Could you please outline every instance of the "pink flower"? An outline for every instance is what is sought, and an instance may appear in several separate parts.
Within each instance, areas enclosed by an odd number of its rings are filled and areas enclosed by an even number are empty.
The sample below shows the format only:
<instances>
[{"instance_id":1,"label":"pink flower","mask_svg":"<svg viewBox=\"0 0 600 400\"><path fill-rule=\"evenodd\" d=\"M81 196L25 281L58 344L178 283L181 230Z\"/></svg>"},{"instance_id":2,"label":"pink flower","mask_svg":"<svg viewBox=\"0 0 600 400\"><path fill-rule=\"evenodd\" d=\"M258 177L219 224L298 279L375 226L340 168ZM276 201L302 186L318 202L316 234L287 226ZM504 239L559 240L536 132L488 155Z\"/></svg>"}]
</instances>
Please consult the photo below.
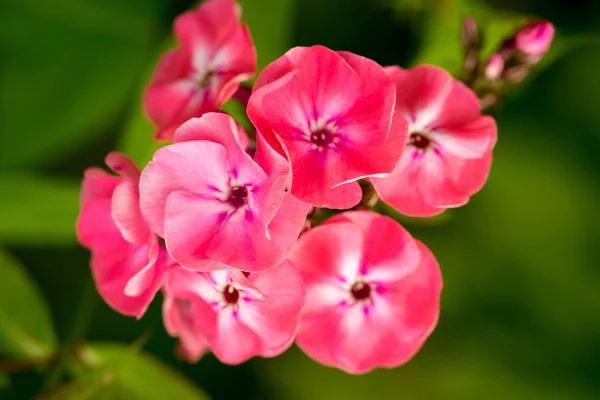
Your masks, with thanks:
<instances>
[{"instance_id":1,"label":"pink flower","mask_svg":"<svg viewBox=\"0 0 600 400\"><path fill-rule=\"evenodd\" d=\"M532 21L525 26L519 29L516 35L516 47L522 52L528 55L540 55L546 52L550 47L554 34L555 29L551 23L547 21Z\"/></svg>"},{"instance_id":2,"label":"pink flower","mask_svg":"<svg viewBox=\"0 0 600 400\"><path fill-rule=\"evenodd\" d=\"M489 59L485 65L484 72L486 79L491 80L496 80L501 77L504 70L504 60L500 54L494 53Z\"/></svg>"},{"instance_id":3,"label":"pink flower","mask_svg":"<svg viewBox=\"0 0 600 400\"><path fill-rule=\"evenodd\" d=\"M320 45L308 48L296 47L268 66L257 79L254 91L248 103L248 115L267 143L290 162L292 171L291 193L300 200L314 206L343 209L352 207L360 201L361 193L357 180L371 176L385 176L391 172L400 157L406 141L406 122L399 116L394 117L395 88L383 68L371 60L351 53L343 52L337 53Z\"/></svg>"},{"instance_id":4,"label":"pink flower","mask_svg":"<svg viewBox=\"0 0 600 400\"><path fill-rule=\"evenodd\" d=\"M289 169L287 162L267 146L261 146L254 161L245 151L246 135L230 116L222 113L209 113L184 123L175 133L175 143L158 150L142 174L140 182L141 208L152 230L165 239L167 248L171 256L184 267L195 270L206 271L230 267L250 272L263 271L283 262L295 243L304 223L309 208L286 192Z\"/></svg>"},{"instance_id":5,"label":"pink flower","mask_svg":"<svg viewBox=\"0 0 600 400\"><path fill-rule=\"evenodd\" d=\"M396 111L408 120L410 133L408 144L400 161L390 176L382 179L372 178L372 182L381 198L402 213L413 216L430 216L438 214L450 207L464 206L472 195L479 191L487 179L492 159L492 150L496 140L496 125L493 118L481 115L477 97L473 92L442 69L424 64L407 71L394 66L386 69L397 87Z\"/></svg>"},{"instance_id":6,"label":"pink flower","mask_svg":"<svg viewBox=\"0 0 600 400\"><path fill-rule=\"evenodd\" d=\"M350 373L364 373L378 367L393 368L405 363L416 354L437 323L442 283L439 267L431 252L391 218L365 211L343 213L304 234L291 254L290 259L299 269L306 286L306 300L297 337L297 344L308 355L324 365L338 367Z\"/></svg>"},{"instance_id":7,"label":"pink flower","mask_svg":"<svg viewBox=\"0 0 600 400\"><path fill-rule=\"evenodd\" d=\"M80 242L92 251L91 265L93 274L99 293L111 307L122 314L141 317L162 285L168 262L167 254L158 241L158 237L150 232L140 212L139 203L138 183L140 172L130 159L120 153L110 153L105 162L116 172L121 174L122 178L110 175L103 170L95 168L86 170L81 192L81 210L77 223L77 234Z\"/></svg>"},{"instance_id":8,"label":"pink flower","mask_svg":"<svg viewBox=\"0 0 600 400\"><path fill-rule=\"evenodd\" d=\"M168 332L173 336L179 337L185 354L192 360L196 360L209 348L222 362L230 364L239 364L254 356L273 357L285 351L293 342L297 329L304 298L303 281L291 262L286 262L264 273L250 274L247 280L264 294L264 299L260 299L251 291L246 290L246 285L241 285L225 270L202 273L191 272L182 268L173 268L165 285L165 295L164 318Z\"/></svg>"},{"instance_id":9,"label":"pink flower","mask_svg":"<svg viewBox=\"0 0 600 400\"><path fill-rule=\"evenodd\" d=\"M182 123L193 117L198 117L207 112L215 111L230 99L239 86L240 82L251 78L256 72L256 54L253 42L246 25L240 22L241 7L232 0L209 0L202 3L197 10L186 12L175 20L175 34L181 46L166 53L159 62L152 81L144 96L144 106L149 119L158 127L157 140L171 140L174 130Z\"/></svg>"}]
</instances>

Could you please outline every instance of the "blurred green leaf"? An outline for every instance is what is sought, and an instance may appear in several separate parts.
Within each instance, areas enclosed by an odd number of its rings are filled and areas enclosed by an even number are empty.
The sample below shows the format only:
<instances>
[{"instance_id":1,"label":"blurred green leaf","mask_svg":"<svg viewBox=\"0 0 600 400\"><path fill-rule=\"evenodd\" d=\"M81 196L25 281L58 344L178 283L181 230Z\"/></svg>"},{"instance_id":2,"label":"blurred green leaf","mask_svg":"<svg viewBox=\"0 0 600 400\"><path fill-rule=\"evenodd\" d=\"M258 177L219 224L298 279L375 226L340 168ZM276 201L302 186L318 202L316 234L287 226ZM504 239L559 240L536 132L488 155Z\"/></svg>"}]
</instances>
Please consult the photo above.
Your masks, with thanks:
<instances>
[{"instance_id":1,"label":"blurred green leaf","mask_svg":"<svg viewBox=\"0 0 600 400\"><path fill-rule=\"evenodd\" d=\"M294 26L294 19L296 7L296 0L237 0L243 6L242 18L248 25L257 50L258 58L258 71L260 72L268 64L282 55L290 48Z\"/></svg>"},{"instance_id":2,"label":"blurred green leaf","mask_svg":"<svg viewBox=\"0 0 600 400\"><path fill-rule=\"evenodd\" d=\"M49 2L45 0L4 0L0 14L0 48L2 52L2 68L0 76L0 168L38 167L57 160L94 141L99 134L108 132L130 97L140 69L145 65L155 43L158 19L166 4L163 0L101 1L60 0Z\"/></svg>"},{"instance_id":3,"label":"blurred green leaf","mask_svg":"<svg viewBox=\"0 0 600 400\"><path fill-rule=\"evenodd\" d=\"M86 346L78 350L78 360L87 366L87 370L81 373L80 377L72 383L68 384L45 398L49 400L115 399L138 400L163 400L167 399L188 400L204 400L210 398L186 378L152 356L134 347L129 347L117 344L100 343Z\"/></svg>"},{"instance_id":4,"label":"blurred green leaf","mask_svg":"<svg viewBox=\"0 0 600 400\"><path fill-rule=\"evenodd\" d=\"M35 284L30 279L20 264L15 259L0 249L0 353L17 358L23 358L42 359L53 355L57 346L57 339L55 335L50 313L41 294Z\"/></svg>"},{"instance_id":5,"label":"blurred green leaf","mask_svg":"<svg viewBox=\"0 0 600 400\"><path fill-rule=\"evenodd\" d=\"M0 373L0 390L6 389L10 388L11 384L11 382L9 376L4 374Z\"/></svg>"},{"instance_id":6,"label":"blurred green leaf","mask_svg":"<svg viewBox=\"0 0 600 400\"><path fill-rule=\"evenodd\" d=\"M75 223L79 206L79 183L71 180L43 177L31 174L18 174L0 173L0 190L3 194L0 199L0 242L11 244L71 244L75 242Z\"/></svg>"}]
</instances>

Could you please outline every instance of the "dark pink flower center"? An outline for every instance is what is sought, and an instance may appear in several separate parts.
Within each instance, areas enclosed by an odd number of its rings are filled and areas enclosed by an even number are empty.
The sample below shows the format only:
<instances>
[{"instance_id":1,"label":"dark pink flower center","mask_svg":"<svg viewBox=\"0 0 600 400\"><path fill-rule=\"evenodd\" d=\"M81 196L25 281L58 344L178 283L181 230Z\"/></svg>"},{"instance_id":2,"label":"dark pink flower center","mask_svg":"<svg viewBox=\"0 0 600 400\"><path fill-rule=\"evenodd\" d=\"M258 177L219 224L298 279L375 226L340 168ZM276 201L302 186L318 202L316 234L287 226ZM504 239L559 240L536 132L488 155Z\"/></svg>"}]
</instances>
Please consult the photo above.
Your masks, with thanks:
<instances>
[{"instance_id":1,"label":"dark pink flower center","mask_svg":"<svg viewBox=\"0 0 600 400\"><path fill-rule=\"evenodd\" d=\"M231 188L231 189L228 201L233 207L237 209L237 208L241 207L246 204L248 196L248 189L244 186L235 186Z\"/></svg>"},{"instance_id":2,"label":"dark pink flower center","mask_svg":"<svg viewBox=\"0 0 600 400\"><path fill-rule=\"evenodd\" d=\"M311 141L315 146L321 150L327 147L332 146L335 141L335 134L326 129L322 129L317 131L316 131L311 134Z\"/></svg>"},{"instance_id":3,"label":"dark pink flower center","mask_svg":"<svg viewBox=\"0 0 600 400\"><path fill-rule=\"evenodd\" d=\"M351 293L355 300L363 300L369 298L371 293L371 288L369 284L361 281L356 281L351 288Z\"/></svg>"},{"instance_id":4,"label":"dark pink flower center","mask_svg":"<svg viewBox=\"0 0 600 400\"><path fill-rule=\"evenodd\" d=\"M417 132L410 134L409 140L409 144L419 149L424 150L428 148L431 143L431 140L426 136L425 135L418 132Z\"/></svg>"},{"instance_id":5,"label":"dark pink flower center","mask_svg":"<svg viewBox=\"0 0 600 400\"><path fill-rule=\"evenodd\" d=\"M231 305L235 305L238 302L239 298L239 294L238 290L234 287L232 285L228 284L223 291L223 298L226 303Z\"/></svg>"}]
</instances>

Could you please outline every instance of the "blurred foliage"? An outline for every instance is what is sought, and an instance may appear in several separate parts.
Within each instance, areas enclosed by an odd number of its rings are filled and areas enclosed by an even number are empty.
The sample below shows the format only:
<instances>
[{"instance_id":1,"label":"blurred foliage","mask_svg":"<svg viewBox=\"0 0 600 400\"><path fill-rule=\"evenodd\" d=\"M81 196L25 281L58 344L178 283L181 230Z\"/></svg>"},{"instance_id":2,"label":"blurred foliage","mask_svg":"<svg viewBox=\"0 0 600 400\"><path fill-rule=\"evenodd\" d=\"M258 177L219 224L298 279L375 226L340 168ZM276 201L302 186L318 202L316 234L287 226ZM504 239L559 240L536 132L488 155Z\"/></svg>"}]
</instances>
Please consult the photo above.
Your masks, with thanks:
<instances>
[{"instance_id":1,"label":"blurred foliage","mask_svg":"<svg viewBox=\"0 0 600 400\"><path fill-rule=\"evenodd\" d=\"M596 110L600 100L600 45L600 3L594 1L484 0L243 0L244 14L256 43L261 68L293 46L320 44L365 55L383 64L434 63L459 74L463 57L459 44L462 17L473 14L486 35L485 56L525 18L538 16L551 19L557 26L557 40L543 67L513 94L496 114L500 134L491 175L486 187L466 206L427 220L402 217L380 203L379 210L393 215L435 252L445 278L440 324L417 357L402 368L354 376L316 364L295 348L273 360L256 359L237 367L222 365L210 354L194 366L178 361L173 352L175 342L162 327L160 297L141 321L120 316L103 303L89 287L88 253L75 244L74 226L78 208L78 188L84 167L103 164L104 155L115 147L130 154L143 166L157 146L151 140L153 129L141 109L142 93L162 52L173 45L171 27L174 16L198 2L190 0L3 0L0 4L0 244L8 250L0 251L0 399L17 400L35 398L48 383L47 370L58 380L46 399L101 399L206 398L199 385L214 399L360 399L373 397L419 399L555 399L584 400L600 398L600 279L599 260L600 216L595 207L600 194L600 116ZM15 358L49 362L31 371L3 371ZM146 331L153 332L145 352L128 345ZM233 100L224 107L243 123L247 123L242 109ZM116 343L78 346L82 338ZM66 361L76 361L80 367L61 369Z\"/></svg>"},{"instance_id":2,"label":"blurred foliage","mask_svg":"<svg viewBox=\"0 0 600 400\"><path fill-rule=\"evenodd\" d=\"M42 359L52 356L57 346L57 339L54 332L50 314L45 302L34 283L30 279L21 265L8 254L0 250L0 354L17 358L32 359Z\"/></svg>"},{"instance_id":3,"label":"blurred foliage","mask_svg":"<svg viewBox=\"0 0 600 400\"><path fill-rule=\"evenodd\" d=\"M132 400L162 400L170 398L181 400L205 400L209 398L188 380L150 355L142 352L135 347L127 347L118 344L100 343L85 346L76 350L78 359L84 366L76 366L77 379L64 385L43 398L47 400L122 399Z\"/></svg>"},{"instance_id":4,"label":"blurred foliage","mask_svg":"<svg viewBox=\"0 0 600 400\"><path fill-rule=\"evenodd\" d=\"M79 209L78 199L79 195L79 181L56 178L50 178L28 173L6 173L0 172L0 187L3 192L11 195L0 197L0 242L8 244L20 243L65 245L74 243L76 239L74 230L76 217Z\"/></svg>"}]
</instances>

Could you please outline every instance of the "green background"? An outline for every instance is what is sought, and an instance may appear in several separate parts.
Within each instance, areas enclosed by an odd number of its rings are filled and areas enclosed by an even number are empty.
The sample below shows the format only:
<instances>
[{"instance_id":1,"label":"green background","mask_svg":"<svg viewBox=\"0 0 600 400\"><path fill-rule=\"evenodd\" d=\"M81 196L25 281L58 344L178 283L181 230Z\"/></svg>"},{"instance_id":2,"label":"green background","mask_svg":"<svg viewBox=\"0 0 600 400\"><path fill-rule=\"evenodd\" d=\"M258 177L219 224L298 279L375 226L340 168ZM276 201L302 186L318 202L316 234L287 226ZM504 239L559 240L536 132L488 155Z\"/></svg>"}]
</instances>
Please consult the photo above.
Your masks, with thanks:
<instances>
[{"instance_id":1,"label":"green background","mask_svg":"<svg viewBox=\"0 0 600 400\"><path fill-rule=\"evenodd\" d=\"M470 0L242 0L262 67L294 45L320 44L365 55L384 65L398 64L406 67L424 62L439 64L456 74L460 66L459 29L462 16L473 13L485 27L487 52L528 16L553 20L557 29L555 45L535 74L509 94L502 106L493 111L500 129L490 180L467 206L428 220L400 219L411 232L430 247L440 263L445 281L439 325L420 353L404 367L354 376L324 367L306 357L295 347L275 359L254 359L236 368L221 364L210 354L194 366L177 360L174 353L175 340L167 336L161 321L159 297L140 322L109 310L95 292L88 267L88 252L78 246L74 233L80 179L86 166L102 164L104 155L115 147L130 152L139 162L151 157L151 128L141 112L141 93L161 52L169 46L173 18L193 4L183 0L1 0L0 13L0 399L31 399L47 388L51 399L200 399L206 397L195 385L215 399L279 399L302 400L339 399L552 399L587 400L600 398L600 123L600 3L594 0L497 0L486 2ZM69 361L74 347L85 364L84 370Z\"/></svg>"}]
</instances>

